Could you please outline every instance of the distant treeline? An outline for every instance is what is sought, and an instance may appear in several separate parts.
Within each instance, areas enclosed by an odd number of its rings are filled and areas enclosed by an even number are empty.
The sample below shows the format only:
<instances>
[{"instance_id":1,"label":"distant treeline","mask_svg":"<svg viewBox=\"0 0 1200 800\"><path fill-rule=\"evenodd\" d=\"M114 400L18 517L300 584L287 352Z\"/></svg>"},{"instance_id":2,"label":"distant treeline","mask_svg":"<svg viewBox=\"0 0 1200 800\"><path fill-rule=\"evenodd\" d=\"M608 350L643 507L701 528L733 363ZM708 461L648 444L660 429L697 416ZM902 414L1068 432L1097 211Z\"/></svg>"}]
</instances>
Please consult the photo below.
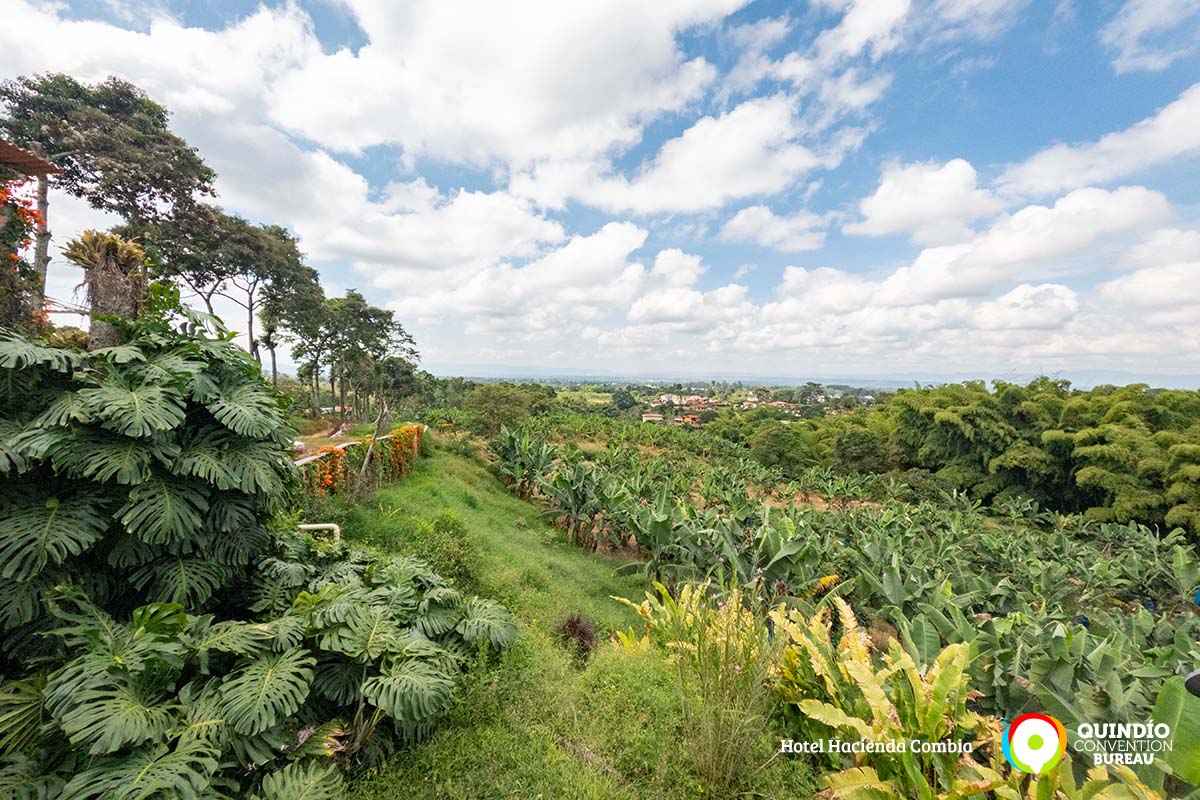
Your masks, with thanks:
<instances>
[{"instance_id":1,"label":"distant treeline","mask_svg":"<svg viewBox=\"0 0 1200 800\"><path fill-rule=\"evenodd\" d=\"M846 472L922 471L938 482L987 503L1009 495L1027 495L1046 508L1067 512L1082 512L1096 521L1137 522L1200 531L1200 391L1154 390L1145 385L1103 386L1087 391L1073 390L1067 381L1040 378L1024 386L997 381L990 391L983 381L901 391L886 402L849 415L810 420L758 430L750 448L768 459L781 448L766 447L773 438L789 440L787 449L803 457L796 462L827 463Z\"/></svg>"}]
</instances>

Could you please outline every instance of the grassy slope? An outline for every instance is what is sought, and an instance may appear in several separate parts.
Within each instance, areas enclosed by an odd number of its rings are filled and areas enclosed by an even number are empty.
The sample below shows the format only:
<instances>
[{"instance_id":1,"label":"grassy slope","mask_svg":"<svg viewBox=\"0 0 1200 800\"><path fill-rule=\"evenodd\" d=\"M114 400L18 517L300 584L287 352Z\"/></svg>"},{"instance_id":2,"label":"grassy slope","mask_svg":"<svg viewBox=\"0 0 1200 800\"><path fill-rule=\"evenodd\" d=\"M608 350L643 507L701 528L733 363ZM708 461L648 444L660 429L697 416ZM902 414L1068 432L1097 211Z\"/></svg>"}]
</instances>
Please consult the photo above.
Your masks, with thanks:
<instances>
[{"instance_id":1,"label":"grassy slope","mask_svg":"<svg viewBox=\"0 0 1200 800\"><path fill-rule=\"evenodd\" d=\"M478 463L440 449L421 461L413 477L381 491L375 498L378 510L361 509L352 516L347 529L386 527L405 514L430 516L448 508L464 521L475 549L472 590L502 600L517 618L521 630L517 646L493 668L472 673L456 711L431 739L392 758L376 775L356 783L354 797L405 800L428 798L694 798L704 794L689 768L688 750L680 723L680 694L674 673L656 653L630 654L615 649L606 642L610 632L637 624L635 613L608 598L612 595L640 598L645 586L640 579L614 576L616 564L562 543L557 531L542 522L537 508L512 496ZM780 760L756 774L754 796L788 798L811 797L809 776L802 762ZM559 641L554 628L570 613L581 613L599 628L601 642L595 654L583 665ZM779 736L765 731L760 751L747 757L765 760Z\"/></svg>"}]
</instances>

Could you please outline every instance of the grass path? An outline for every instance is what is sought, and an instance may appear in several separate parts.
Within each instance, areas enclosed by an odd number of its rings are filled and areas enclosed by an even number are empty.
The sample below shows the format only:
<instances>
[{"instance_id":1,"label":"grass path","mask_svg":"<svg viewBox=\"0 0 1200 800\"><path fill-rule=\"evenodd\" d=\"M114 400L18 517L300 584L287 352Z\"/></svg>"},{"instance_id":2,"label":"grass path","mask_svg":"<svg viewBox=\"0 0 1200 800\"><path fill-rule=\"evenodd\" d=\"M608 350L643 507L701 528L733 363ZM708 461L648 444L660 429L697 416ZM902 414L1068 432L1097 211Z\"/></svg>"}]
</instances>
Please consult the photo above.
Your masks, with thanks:
<instances>
[{"instance_id":1,"label":"grass path","mask_svg":"<svg viewBox=\"0 0 1200 800\"><path fill-rule=\"evenodd\" d=\"M636 613L610 599L611 595L640 598L646 586L640 578L615 575L616 563L567 545L541 517L538 508L514 497L477 461L436 448L405 481L381 490L373 500L351 513L346 535L393 542L403 550L404 521L412 516L429 517L449 509L465 524L470 551L471 591L500 599L517 618L520 631L517 645L496 666L471 673L455 711L430 739L391 758L375 775L356 782L354 797L387 800L522 798L696 798L705 795L691 769L680 713L681 696L673 669L656 653L630 654L613 647L606 641L613 631L638 625ZM811 782L803 763L778 761L756 775L754 796L789 798L811 797ZM571 613L581 614L597 627L599 643L594 656L583 662L563 644L554 630ZM777 744L779 735L764 731L761 757Z\"/></svg>"}]
</instances>

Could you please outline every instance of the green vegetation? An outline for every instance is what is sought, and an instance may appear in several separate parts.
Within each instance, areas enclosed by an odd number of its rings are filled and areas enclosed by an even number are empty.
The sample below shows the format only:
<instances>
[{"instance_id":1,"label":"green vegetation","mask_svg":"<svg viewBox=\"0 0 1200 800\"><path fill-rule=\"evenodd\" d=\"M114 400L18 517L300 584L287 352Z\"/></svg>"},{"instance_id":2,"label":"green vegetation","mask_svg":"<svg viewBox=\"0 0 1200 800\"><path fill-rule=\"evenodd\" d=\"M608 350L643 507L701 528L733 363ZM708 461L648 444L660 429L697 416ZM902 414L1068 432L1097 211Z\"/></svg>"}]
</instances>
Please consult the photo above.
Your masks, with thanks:
<instances>
[{"instance_id":1,"label":"green vegetation","mask_svg":"<svg viewBox=\"0 0 1200 800\"><path fill-rule=\"evenodd\" d=\"M471 673L462 701L435 735L412 752L395 756L375 776L355 786L355 796L386 798L590 798L695 797L705 792L689 744L677 672L657 650L629 651L610 645L608 638L636 623L637 616L609 596L637 597L645 585L638 577L614 575L617 563L566 545L559 532L541 520L538 508L507 493L481 463L440 446L419 462L412 477L378 492L373 503L349 511L347 531L403 553L431 545L419 521L463 531L474 567L464 581L474 590L498 598L516 616L520 630L517 645L493 670ZM753 776L752 788L766 797L788 798L812 796L811 774L803 762L779 760ZM583 662L555 630L573 613L591 621L599 631L597 649ZM779 732L760 726L747 762L761 765L777 749ZM460 543L451 537L430 558L458 558Z\"/></svg>"},{"instance_id":2,"label":"green vegetation","mask_svg":"<svg viewBox=\"0 0 1200 800\"><path fill-rule=\"evenodd\" d=\"M1200 617L1193 599L1200 585L1200 558L1182 530L1161 534L1135 523L1096 522L1086 516L1039 513L1033 501L1006 496L989 509L962 495L948 495L939 502L908 502L908 486L881 478L847 478L817 468L787 477L715 444L706 434L655 428L654 441L681 445L648 453L638 426L585 425L588 442L609 431L613 436L604 449L584 452L570 442L585 426L574 417L539 421L537 434L504 430L491 445L500 460L495 469L518 493L539 495L570 541L589 549L630 549L628 568L667 582L662 603L688 596L690 584L717 575L725 597L744 596L754 603L812 610L824 598L849 601L842 625L850 628L851 609L870 624L879 653L858 652L860 660L884 659L889 674L901 667L925 671L954 653L964 687L970 686L972 714L1008 719L1033 710L1054 714L1072 731L1083 722L1139 722L1150 718L1167 679L1200 660ZM900 796L924 796L929 789L909 783L898 789ZM960 778L946 778L938 791L950 791ZM846 705L840 710L853 717L867 711ZM1161 788L1163 772L1147 779ZM970 770L960 780L984 780Z\"/></svg>"},{"instance_id":3,"label":"green vegetation","mask_svg":"<svg viewBox=\"0 0 1200 800\"><path fill-rule=\"evenodd\" d=\"M506 610L494 601L463 595L419 560L358 551L298 533L287 516L298 478L289 458L291 432L283 426L287 402L262 380L258 366L214 321L178 308L178 294L155 286L138 322L111 321L121 344L84 353L0 332L0 519L0 758L0 795L43 798L251 796L269 800L340 795L342 771L368 767L394 748L427 735L453 704L456 683L465 664L511 647L517 631Z\"/></svg>"}]
</instances>

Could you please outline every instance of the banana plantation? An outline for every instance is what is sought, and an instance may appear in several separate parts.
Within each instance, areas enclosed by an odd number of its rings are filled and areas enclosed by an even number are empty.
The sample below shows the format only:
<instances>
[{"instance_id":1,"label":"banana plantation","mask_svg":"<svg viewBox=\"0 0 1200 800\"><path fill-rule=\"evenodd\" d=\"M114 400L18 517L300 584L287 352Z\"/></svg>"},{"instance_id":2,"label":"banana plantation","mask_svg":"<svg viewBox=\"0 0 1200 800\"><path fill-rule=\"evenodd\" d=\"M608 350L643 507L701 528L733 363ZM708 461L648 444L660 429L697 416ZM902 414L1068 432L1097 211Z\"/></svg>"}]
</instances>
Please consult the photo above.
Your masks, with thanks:
<instances>
[{"instance_id":1,"label":"banana plantation","mask_svg":"<svg viewBox=\"0 0 1200 800\"><path fill-rule=\"evenodd\" d=\"M647 629L622 636L628 644L643 635L667 645L699 634L673 629L705 616L692 607L734 596L753 618L782 634L767 646L779 649L773 682L787 734L801 740L951 738L974 743L975 758L939 756L918 764L891 760L828 758L827 792L833 797L953 797L1081 796L1130 797L1183 796L1200 780L1200 747L1194 718L1181 728L1172 752L1152 770L1087 774L1084 760L1025 786L1005 774L995 746L1004 722L1033 711L1051 714L1072 731L1087 723L1179 720L1185 700L1182 672L1200 661L1200 564L1194 538L1184 531L1096 521L1085 515L1041 511L1031 498L1002 498L990 508L954 491L935 500L915 498L910 486L890 478L813 468L790 478L745 457L745 452L702 433L566 417L504 432L490 444L499 476L519 495L537 498L570 543L619 558L618 569L643 576L658 588L641 608Z\"/></svg>"}]
</instances>

